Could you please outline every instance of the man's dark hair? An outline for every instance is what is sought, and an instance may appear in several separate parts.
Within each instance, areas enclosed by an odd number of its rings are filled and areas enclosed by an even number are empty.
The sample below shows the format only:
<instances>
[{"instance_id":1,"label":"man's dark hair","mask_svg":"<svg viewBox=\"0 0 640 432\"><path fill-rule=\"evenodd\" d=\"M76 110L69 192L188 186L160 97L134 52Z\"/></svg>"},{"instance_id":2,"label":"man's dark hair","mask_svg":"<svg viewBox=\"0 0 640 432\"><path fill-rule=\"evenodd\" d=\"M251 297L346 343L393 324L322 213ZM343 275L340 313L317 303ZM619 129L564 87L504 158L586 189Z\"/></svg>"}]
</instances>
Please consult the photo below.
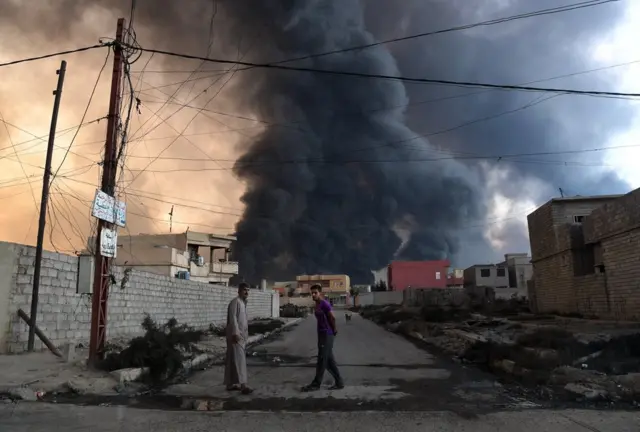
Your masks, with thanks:
<instances>
[{"instance_id":1,"label":"man's dark hair","mask_svg":"<svg viewBox=\"0 0 640 432\"><path fill-rule=\"evenodd\" d=\"M238 285L238 290L249 289L249 285L247 283L243 282Z\"/></svg>"},{"instance_id":2,"label":"man's dark hair","mask_svg":"<svg viewBox=\"0 0 640 432\"><path fill-rule=\"evenodd\" d=\"M322 292L322 286L319 284L315 284L310 287L311 292L312 291L315 290L319 292Z\"/></svg>"}]
</instances>

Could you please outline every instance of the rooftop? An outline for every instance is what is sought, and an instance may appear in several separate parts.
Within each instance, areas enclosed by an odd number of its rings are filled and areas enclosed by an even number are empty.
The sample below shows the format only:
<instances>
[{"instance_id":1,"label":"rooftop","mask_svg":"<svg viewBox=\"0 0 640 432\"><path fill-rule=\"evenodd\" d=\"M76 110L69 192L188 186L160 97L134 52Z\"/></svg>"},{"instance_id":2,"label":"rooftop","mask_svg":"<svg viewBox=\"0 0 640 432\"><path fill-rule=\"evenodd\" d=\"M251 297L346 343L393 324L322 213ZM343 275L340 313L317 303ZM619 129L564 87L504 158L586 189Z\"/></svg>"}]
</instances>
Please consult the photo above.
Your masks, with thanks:
<instances>
[{"instance_id":1,"label":"rooftop","mask_svg":"<svg viewBox=\"0 0 640 432\"><path fill-rule=\"evenodd\" d=\"M467 268L485 267L495 267L499 266L502 267L506 265L506 263L504 262L499 262L501 263L491 264L478 264L472 265L469 267Z\"/></svg>"},{"instance_id":2,"label":"rooftop","mask_svg":"<svg viewBox=\"0 0 640 432\"><path fill-rule=\"evenodd\" d=\"M623 194L613 194L611 195L603 195L581 196L566 197L552 198L549 202L559 202L582 201L606 200L616 199L623 196Z\"/></svg>"}]
</instances>

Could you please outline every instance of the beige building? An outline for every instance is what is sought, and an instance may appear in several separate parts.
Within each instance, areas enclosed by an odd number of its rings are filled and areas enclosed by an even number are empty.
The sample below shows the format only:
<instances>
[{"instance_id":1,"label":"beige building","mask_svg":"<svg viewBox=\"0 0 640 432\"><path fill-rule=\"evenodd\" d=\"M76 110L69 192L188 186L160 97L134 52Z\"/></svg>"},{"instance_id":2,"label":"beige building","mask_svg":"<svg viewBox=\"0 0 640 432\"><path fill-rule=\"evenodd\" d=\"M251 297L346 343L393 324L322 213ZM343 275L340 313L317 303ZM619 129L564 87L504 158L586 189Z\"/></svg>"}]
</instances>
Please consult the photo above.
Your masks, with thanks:
<instances>
[{"instance_id":1,"label":"beige building","mask_svg":"<svg viewBox=\"0 0 640 432\"><path fill-rule=\"evenodd\" d=\"M296 294L306 295L310 293L310 287L315 284L321 285L323 294L327 295L332 294L347 294L350 289L350 278L346 275L303 275L295 277L298 284Z\"/></svg>"},{"instance_id":2,"label":"beige building","mask_svg":"<svg viewBox=\"0 0 640 432\"><path fill-rule=\"evenodd\" d=\"M333 305L346 305L349 297L349 292L351 288L349 275L302 275L296 277L297 283L296 295L305 296L310 295L310 286L317 284L321 285L323 294Z\"/></svg>"},{"instance_id":3,"label":"beige building","mask_svg":"<svg viewBox=\"0 0 640 432\"><path fill-rule=\"evenodd\" d=\"M229 260L230 249L236 237L188 231L183 233L171 234L143 234L127 236L118 236L116 265L130 267L140 271L144 271L171 277L179 277L197 281L215 284L228 285L231 277L238 274L238 263Z\"/></svg>"}]
</instances>

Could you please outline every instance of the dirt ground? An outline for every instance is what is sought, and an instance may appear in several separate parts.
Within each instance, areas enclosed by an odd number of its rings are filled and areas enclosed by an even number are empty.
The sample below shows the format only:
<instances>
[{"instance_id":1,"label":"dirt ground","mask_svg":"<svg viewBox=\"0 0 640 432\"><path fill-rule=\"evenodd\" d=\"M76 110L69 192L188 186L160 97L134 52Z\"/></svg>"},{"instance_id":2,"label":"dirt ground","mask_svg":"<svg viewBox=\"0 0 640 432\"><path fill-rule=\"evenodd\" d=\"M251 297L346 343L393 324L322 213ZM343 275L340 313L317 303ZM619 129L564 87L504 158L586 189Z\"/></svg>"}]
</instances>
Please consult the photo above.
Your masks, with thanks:
<instances>
[{"instance_id":1,"label":"dirt ground","mask_svg":"<svg viewBox=\"0 0 640 432\"><path fill-rule=\"evenodd\" d=\"M361 315L392 331L423 342L442 351L461 363L477 365L490 371L505 380L514 380L527 385L535 391L555 397L559 394L578 400L638 403L640 399L640 323L616 322L526 313L518 304L515 308L492 309L487 313L473 312L467 309L431 307L425 308L408 308L397 305L364 307L359 311Z\"/></svg>"},{"instance_id":2,"label":"dirt ground","mask_svg":"<svg viewBox=\"0 0 640 432\"><path fill-rule=\"evenodd\" d=\"M71 393L80 395L87 394L116 396L120 395L129 396L144 390L143 384L135 382L120 383L114 375L104 370L99 370L87 367L88 350L85 344L77 344L74 357L70 362L58 358L48 351L12 355L0 355L0 403L3 399L34 400L48 397L53 394L62 394ZM195 343L192 352L183 352L183 360L188 360L204 354L209 355L215 361L224 355L226 344L224 337L219 336L212 325L211 331L205 333L199 341ZM293 319L262 319L249 322L251 338L255 339L280 328ZM108 340L108 349L115 352L121 351L128 346L129 340L120 338Z\"/></svg>"}]
</instances>

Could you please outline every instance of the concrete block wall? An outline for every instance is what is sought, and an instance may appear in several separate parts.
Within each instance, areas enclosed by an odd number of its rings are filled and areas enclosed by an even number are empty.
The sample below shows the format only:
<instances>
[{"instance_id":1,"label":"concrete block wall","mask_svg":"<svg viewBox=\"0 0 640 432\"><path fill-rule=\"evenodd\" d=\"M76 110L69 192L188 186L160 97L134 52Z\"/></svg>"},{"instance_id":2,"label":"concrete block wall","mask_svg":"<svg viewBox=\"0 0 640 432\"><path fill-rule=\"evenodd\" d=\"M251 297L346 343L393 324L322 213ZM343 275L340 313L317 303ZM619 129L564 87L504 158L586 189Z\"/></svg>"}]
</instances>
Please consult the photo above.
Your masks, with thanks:
<instances>
[{"instance_id":1,"label":"concrete block wall","mask_svg":"<svg viewBox=\"0 0 640 432\"><path fill-rule=\"evenodd\" d=\"M140 325L146 313L155 320L163 323L172 318L200 329L207 329L211 323L223 323L226 319L226 309L228 302L237 294L234 288L171 278L149 273L131 272L128 283L122 289L121 284L123 273L122 269L115 268L114 273L117 283L111 287L109 296L107 338L130 337L143 333ZM70 341L85 342L89 339L91 313L91 296L76 293L78 257L48 252L43 255L37 323L38 327L58 346ZM26 348L28 326L16 316L16 311L21 307L28 315L30 310L35 254L35 248L21 245L4 248L7 243L0 243L0 268L9 267L13 270L10 282L0 279L0 325L4 316L8 322L0 331L0 352L23 352ZM249 297L248 312L250 318L273 317L273 292L252 290ZM42 343L36 339L36 348L43 349Z\"/></svg>"},{"instance_id":2,"label":"concrete block wall","mask_svg":"<svg viewBox=\"0 0 640 432\"><path fill-rule=\"evenodd\" d=\"M404 304L408 306L434 306L439 307L462 306L469 303L469 297L465 288L449 288L445 289L439 288L430 288L424 289L412 288L404 291Z\"/></svg>"},{"instance_id":3,"label":"concrete block wall","mask_svg":"<svg viewBox=\"0 0 640 432\"><path fill-rule=\"evenodd\" d=\"M363 293L359 294L356 301L359 306L375 305L379 305L402 304L404 295L402 291L377 291L379 292Z\"/></svg>"}]
</instances>

